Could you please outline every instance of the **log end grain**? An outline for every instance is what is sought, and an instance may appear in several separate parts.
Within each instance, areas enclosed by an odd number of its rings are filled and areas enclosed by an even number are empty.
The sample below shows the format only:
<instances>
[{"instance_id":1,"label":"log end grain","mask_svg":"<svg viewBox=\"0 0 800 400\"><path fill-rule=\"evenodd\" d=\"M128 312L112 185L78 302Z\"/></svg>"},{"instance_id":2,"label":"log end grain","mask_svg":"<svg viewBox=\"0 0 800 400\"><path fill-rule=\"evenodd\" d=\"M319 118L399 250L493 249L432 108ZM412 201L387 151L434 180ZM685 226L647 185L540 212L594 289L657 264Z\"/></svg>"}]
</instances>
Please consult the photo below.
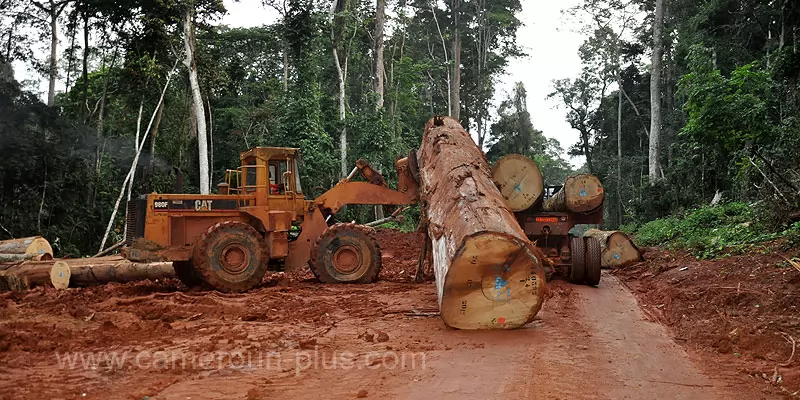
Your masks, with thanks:
<instances>
[{"instance_id":1,"label":"log end grain","mask_svg":"<svg viewBox=\"0 0 800 400\"><path fill-rule=\"evenodd\" d=\"M582 174L568 177L563 188L565 195L566 209L575 212L590 212L598 209L603 203L605 196L604 189L598 177L588 174Z\"/></svg>"},{"instance_id":2,"label":"log end grain","mask_svg":"<svg viewBox=\"0 0 800 400\"><path fill-rule=\"evenodd\" d=\"M532 321L542 306L545 290L545 278L541 255L533 245L510 235L494 232L479 232L466 238L449 266L445 279L437 280L437 284L442 286L439 291L441 316L447 326L460 329L508 329L519 328ZM434 268L439 263L434 259ZM438 243L433 243L434 249Z\"/></svg>"},{"instance_id":3,"label":"log end grain","mask_svg":"<svg viewBox=\"0 0 800 400\"><path fill-rule=\"evenodd\" d=\"M56 261L50 271L50 281L54 288L59 289L65 289L69 287L71 272L70 265L63 261Z\"/></svg>"},{"instance_id":4,"label":"log end grain","mask_svg":"<svg viewBox=\"0 0 800 400\"><path fill-rule=\"evenodd\" d=\"M492 177L506 203L511 210L515 212L523 211L533 206L542 199L544 187L542 174L537 164L532 160L524 156L517 154L509 154L497 161L492 168Z\"/></svg>"}]
</instances>

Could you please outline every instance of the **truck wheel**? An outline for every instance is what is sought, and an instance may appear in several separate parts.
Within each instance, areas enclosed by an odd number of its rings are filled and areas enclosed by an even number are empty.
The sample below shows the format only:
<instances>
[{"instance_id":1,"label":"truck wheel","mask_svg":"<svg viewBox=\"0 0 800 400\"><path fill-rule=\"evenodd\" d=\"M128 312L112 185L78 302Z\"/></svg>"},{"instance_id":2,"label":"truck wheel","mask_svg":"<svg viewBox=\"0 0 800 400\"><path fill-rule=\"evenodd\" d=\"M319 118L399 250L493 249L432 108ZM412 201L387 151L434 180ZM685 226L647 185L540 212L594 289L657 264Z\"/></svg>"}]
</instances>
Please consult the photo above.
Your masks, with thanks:
<instances>
[{"instance_id":1,"label":"truck wheel","mask_svg":"<svg viewBox=\"0 0 800 400\"><path fill-rule=\"evenodd\" d=\"M191 261L175 261L172 263L177 278L186 286L192 288L200 285L204 282L201 277L194 268Z\"/></svg>"},{"instance_id":2,"label":"truck wheel","mask_svg":"<svg viewBox=\"0 0 800 400\"><path fill-rule=\"evenodd\" d=\"M376 280L381 268L381 253L377 242L373 236L373 229L365 226L351 223L344 223L332 226L325 230L318 240L312 251L310 265L311 270L319 280L325 283L370 283Z\"/></svg>"},{"instance_id":3,"label":"truck wheel","mask_svg":"<svg viewBox=\"0 0 800 400\"><path fill-rule=\"evenodd\" d=\"M571 240L571 248L570 246L572 263L570 270L569 279L571 283L577 284L581 284L584 282L585 274L585 258L586 252L583 238L573 237Z\"/></svg>"},{"instance_id":4,"label":"truck wheel","mask_svg":"<svg viewBox=\"0 0 800 400\"><path fill-rule=\"evenodd\" d=\"M266 272L268 261L267 247L261 235L251 226L240 222L232 221L226 221L215 224L204 233L194 247L192 261L197 272L203 280L217 290L225 292L242 292L251 289L260 284Z\"/></svg>"},{"instance_id":5,"label":"truck wheel","mask_svg":"<svg viewBox=\"0 0 800 400\"><path fill-rule=\"evenodd\" d=\"M601 277L601 248L599 240L597 238L589 237L586 240L586 283L592 286L596 286L599 284Z\"/></svg>"}]
</instances>

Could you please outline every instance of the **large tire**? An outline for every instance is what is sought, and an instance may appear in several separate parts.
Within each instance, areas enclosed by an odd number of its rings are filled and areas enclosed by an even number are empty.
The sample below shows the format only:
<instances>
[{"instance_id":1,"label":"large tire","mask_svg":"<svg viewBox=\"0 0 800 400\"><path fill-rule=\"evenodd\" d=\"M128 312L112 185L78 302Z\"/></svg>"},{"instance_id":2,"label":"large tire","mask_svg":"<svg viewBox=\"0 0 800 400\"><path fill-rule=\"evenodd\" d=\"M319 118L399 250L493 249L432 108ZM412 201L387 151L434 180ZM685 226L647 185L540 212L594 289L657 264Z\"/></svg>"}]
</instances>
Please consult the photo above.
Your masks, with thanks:
<instances>
[{"instance_id":1,"label":"large tire","mask_svg":"<svg viewBox=\"0 0 800 400\"><path fill-rule=\"evenodd\" d=\"M379 245L373 235L374 230L368 227L351 223L345 223L332 226L325 230L318 240L311 254L310 268L317 278L324 283L370 283L376 281L381 268L381 253Z\"/></svg>"},{"instance_id":2,"label":"large tire","mask_svg":"<svg viewBox=\"0 0 800 400\"><path fill-rule=\"evenodd\" d=\"M237 221L226 221L215 224L206 231L195 245L192 259L195 269L205 282L217 290L225 292L242 292L251 289L260 284L266 272L269 257L267 247L262 237L252 226Z\"/></svg>"},{"instance_id":3,"label":"large tire","mask_svg":"<svg viewBox=\"0 0 800 400\"><path fill-rule=\"evenodd\" d=\"M175 272L176 277L186 286L191 288L192 287L200 286L203 282L202 277L198 274L193 265L191 261L173 261L173 268Z\"/></svg>"},{"instance_id":4,"label":"large tire","mask_svg":"<svg viewBox=\"0 0 800 400\"><path fill-rule=\"evenodd\" d=\"M585 277L585 268L586 264L585 261L586 252L583 238L573 237L571 240L571 247L570 245L572 264L570 270L569 279L571 283L578 284L583 284Z\"/></svg>"},{"instance_id":5,"label":"large tire","mask_svg":"<svg viewBox=\"0 0 800 400\"><path fill-rule=\"evenodd\" d=\"M598 239L591 237L587 237L586 239L586 283L592 286L596 286L600 283L601 277L601 254L602 252L600 243Z\"/></svg>"}]
</instances>

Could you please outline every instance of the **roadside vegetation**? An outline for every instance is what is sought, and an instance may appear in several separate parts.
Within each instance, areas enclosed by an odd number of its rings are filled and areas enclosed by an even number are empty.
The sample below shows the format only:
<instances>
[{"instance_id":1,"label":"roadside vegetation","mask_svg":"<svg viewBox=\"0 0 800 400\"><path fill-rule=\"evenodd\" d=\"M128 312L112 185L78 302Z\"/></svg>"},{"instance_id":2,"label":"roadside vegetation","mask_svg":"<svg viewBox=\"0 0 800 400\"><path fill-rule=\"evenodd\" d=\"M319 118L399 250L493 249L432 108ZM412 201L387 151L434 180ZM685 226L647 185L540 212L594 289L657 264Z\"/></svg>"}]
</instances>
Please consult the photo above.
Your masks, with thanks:
<instances>
[{"instance_id":1,"label":"roadside vegetation","mask_svg":"<svg viewBox=\"0 0 800 400\"><path fill-rule=\"evenodd\" d=\"M749 252L769 252L776 244L782 249L787 250L800 245L800 221L788 226L775 225L769 210L761 203L731 202L715 206L703 206L672 216L657 219L638 226L634 225L623 226L622 230L634 234L636 243L643 246L662 246L670 249L685 250L702 259L722 257Z\"/></svg>"}]
</instances>

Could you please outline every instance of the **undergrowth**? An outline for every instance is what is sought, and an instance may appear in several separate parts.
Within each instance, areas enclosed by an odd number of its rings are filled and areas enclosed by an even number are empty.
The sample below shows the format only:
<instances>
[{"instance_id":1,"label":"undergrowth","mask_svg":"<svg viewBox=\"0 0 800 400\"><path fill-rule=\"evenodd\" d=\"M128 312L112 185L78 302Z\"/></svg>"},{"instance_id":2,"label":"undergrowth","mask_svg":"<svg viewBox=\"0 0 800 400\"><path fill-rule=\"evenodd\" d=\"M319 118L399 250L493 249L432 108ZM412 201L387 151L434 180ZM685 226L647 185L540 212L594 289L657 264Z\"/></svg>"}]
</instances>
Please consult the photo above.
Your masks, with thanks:
<instances>
[{"instance_id":1,"label":"undergrowth","mask_svg":"<svg viewBox=\"0 0 800 400\"><path fill-rule=\"evenodd\" d=\"M756 204L733 202L716 206L704 206L687 212L681 215L658 219L637 227L633 226L626 226L621 229L634 234L636 243L645 246L661 246L672 249L686 250L699 258L714 258L756 251L770 251L762 243L784 238L785 246L792 247L800 245L800 223L796 223L785 230L771 228L765 221L768 221L765 209Z\"/></svg>"}]
</instances>

